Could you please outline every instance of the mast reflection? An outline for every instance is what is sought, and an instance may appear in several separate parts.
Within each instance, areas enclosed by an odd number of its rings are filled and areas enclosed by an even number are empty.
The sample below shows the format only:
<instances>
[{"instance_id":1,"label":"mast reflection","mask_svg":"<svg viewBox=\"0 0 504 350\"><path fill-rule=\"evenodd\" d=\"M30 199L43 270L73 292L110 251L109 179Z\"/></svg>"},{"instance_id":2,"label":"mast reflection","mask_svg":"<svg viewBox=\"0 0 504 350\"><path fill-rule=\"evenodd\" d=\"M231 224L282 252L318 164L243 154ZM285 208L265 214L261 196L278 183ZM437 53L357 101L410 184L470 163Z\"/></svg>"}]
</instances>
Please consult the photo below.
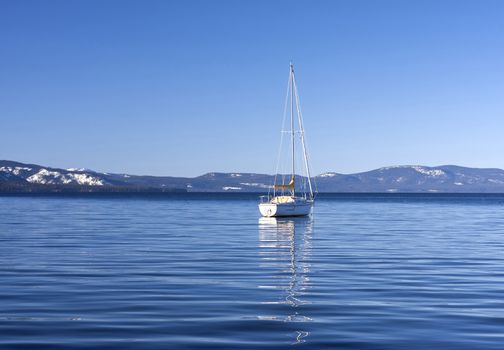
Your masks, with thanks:
<instances>
[{"instance_id":1,"label":"mast reflection","mask_svg":"<svg viewBox=\"0 0 504 350\"><path fill-rule=\"evenodd\" d=\"M290 218L268 218L264 217L259 219L259 242L261 262L261 267L272 272L268 276L270 284L257 286L261 288L276 289L282 291L277 301L266 301L262 304L283 304L289 307L287 312L280 316L260 316L259 319L289 322L298 322L300 326L305 322L313 321L309 317L302 315L302 305L310 303L302 298L310 286L309 274L310 270L310 260L313 229L313 222L310 217ZM296 330L294 343L304 342L309 333L304 330Z\"/></svg>"}]
</instances>

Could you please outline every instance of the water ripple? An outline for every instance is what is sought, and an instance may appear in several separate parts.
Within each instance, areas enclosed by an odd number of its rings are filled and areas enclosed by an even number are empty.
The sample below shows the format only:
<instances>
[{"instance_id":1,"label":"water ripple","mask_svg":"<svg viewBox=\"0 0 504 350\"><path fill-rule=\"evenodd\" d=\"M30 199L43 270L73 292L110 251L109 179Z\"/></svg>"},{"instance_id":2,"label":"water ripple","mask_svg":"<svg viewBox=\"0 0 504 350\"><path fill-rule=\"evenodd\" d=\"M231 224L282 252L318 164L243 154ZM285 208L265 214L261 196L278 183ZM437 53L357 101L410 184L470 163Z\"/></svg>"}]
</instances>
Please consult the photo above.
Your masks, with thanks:
<instances>
[{"instance_id":1,"label":"water ripple","mask_svg":"<svg viewBox=\"0 0 504 350\"><path fill-rule=\"evenodd\" d=\"M323 198L318 201L313 219L258 219L255 197L224 200L208 196L191 200L154 198L0 198L0 349L89 349L93 348L122 349L260 349L302 347L313 349L501 349L504 342L504 255L504 219L500 198L457 197L440 200L403 196L400 200L366 197Z\"/></svg>"}]
</instances>

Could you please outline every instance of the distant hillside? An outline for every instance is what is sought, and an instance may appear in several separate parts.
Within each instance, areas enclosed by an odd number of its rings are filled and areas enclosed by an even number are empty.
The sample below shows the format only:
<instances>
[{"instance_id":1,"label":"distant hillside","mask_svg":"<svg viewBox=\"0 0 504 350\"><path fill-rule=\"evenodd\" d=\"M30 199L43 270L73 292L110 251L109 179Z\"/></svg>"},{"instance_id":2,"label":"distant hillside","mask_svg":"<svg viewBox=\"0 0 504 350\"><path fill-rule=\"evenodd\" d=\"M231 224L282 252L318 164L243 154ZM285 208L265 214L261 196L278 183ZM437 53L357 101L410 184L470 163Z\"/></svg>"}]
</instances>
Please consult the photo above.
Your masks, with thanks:
<instances>
[{"instance_id":1,"label":"distant hillside","mask_svg":"<svg viewBox=\"0 0 504 350\"><path fill-rule=\"evenodd\" d=\"M0 193L45 192L187 192L184 182L179 184L177 181L163 181L161 177L139 176L132 176L125 174L115 174L101 173L86 169L65 169L46 167L34 164L27 164L11 161L0 160Z\"/></svg>"},{"instance_id":2,"label":"distant hillside","mask_svg":"<svg viewBox=\"0 0 504 350\"><path fill-rule=\"evenodd\" d=\"M146 191L163 192L181 191L198 192L267 192L273 182L274 177L270 175L250 173L209 173L194 178L159 176L144 176L121 174L102 173L86 169L61 169L9 161L0 161L0 192L42 192L46 191L57 192L142 192ZM504 193L504 169L479 169L448 165L438 167L416 166L393 166L355 174L341 174L330 172L313 177L319 192L434 192L457 193Z\"/></svg>"},{"instance_id":3,"label":"distant hillside","mask_svg":"<svg viewBox=\"0 0 504 350\"><path fill-rule=\"evenodd\" d=\"M466 192L470 193L481 192L504 193L504 170L498 169L481 169L449 165L436 167L418 166L396 166L386 167L366 172L347 175L332 173L323 174L316 177L320 191L329 192L341 191L348 192L430 192L461 193Z\"/></svg>"}]
</instances>

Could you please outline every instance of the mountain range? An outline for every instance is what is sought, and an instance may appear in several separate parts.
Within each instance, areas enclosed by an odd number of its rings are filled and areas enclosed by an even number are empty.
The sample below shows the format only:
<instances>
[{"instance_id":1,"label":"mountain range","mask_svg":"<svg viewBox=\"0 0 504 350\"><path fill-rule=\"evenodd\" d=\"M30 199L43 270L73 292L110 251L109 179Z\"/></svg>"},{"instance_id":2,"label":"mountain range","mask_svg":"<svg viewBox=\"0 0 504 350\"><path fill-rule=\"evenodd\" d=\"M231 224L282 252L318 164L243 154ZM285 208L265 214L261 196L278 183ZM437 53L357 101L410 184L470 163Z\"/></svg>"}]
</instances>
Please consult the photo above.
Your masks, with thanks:
<instances>
[{"instance_id":1,"label":"mountain range","mask_svg":"<svg viewBox=\"0 0 504 350\"><path fill-rule=\"evenodd\" d=\"M80 168L63 169L4 160L0 160L0 192L121 192L267 192L275 180L273 175L250 173L209 173L196 177L145 176L128 174L106 173ZM415 165L406 165L402 166L391 166L354 174L343 174L328 172L313 177L314 187L320 192L431 192L454 193L504 193L504 170L488 168L472 168L450 165L432 167ZM303 178L299 177L298 181L303 183Z\"/></svg>"}]
</instances>

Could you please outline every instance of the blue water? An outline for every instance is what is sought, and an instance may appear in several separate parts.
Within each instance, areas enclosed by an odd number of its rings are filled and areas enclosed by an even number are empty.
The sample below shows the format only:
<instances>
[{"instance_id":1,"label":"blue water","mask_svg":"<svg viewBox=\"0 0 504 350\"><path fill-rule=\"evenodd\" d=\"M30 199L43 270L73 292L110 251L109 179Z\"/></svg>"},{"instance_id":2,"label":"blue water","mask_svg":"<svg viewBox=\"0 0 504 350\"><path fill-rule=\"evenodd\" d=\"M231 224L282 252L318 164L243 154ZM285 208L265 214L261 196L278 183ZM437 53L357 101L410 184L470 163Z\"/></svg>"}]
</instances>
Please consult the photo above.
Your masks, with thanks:
<instances>
[{"instance_id":1,"label":"blue water","mask_svg":"<svg viewBox=\"0 0 504 350\"><path fill-rule=\"evenodd\" d=\"M259 219L255 196L178 195L168 196L104 196L95 197L0 197L0 349L247 349L295 348L318 349L504 349L504 196L430 196L406 195L396 196L348 195L319 197L313 219Z\"/></svg>"}]
</instances>

